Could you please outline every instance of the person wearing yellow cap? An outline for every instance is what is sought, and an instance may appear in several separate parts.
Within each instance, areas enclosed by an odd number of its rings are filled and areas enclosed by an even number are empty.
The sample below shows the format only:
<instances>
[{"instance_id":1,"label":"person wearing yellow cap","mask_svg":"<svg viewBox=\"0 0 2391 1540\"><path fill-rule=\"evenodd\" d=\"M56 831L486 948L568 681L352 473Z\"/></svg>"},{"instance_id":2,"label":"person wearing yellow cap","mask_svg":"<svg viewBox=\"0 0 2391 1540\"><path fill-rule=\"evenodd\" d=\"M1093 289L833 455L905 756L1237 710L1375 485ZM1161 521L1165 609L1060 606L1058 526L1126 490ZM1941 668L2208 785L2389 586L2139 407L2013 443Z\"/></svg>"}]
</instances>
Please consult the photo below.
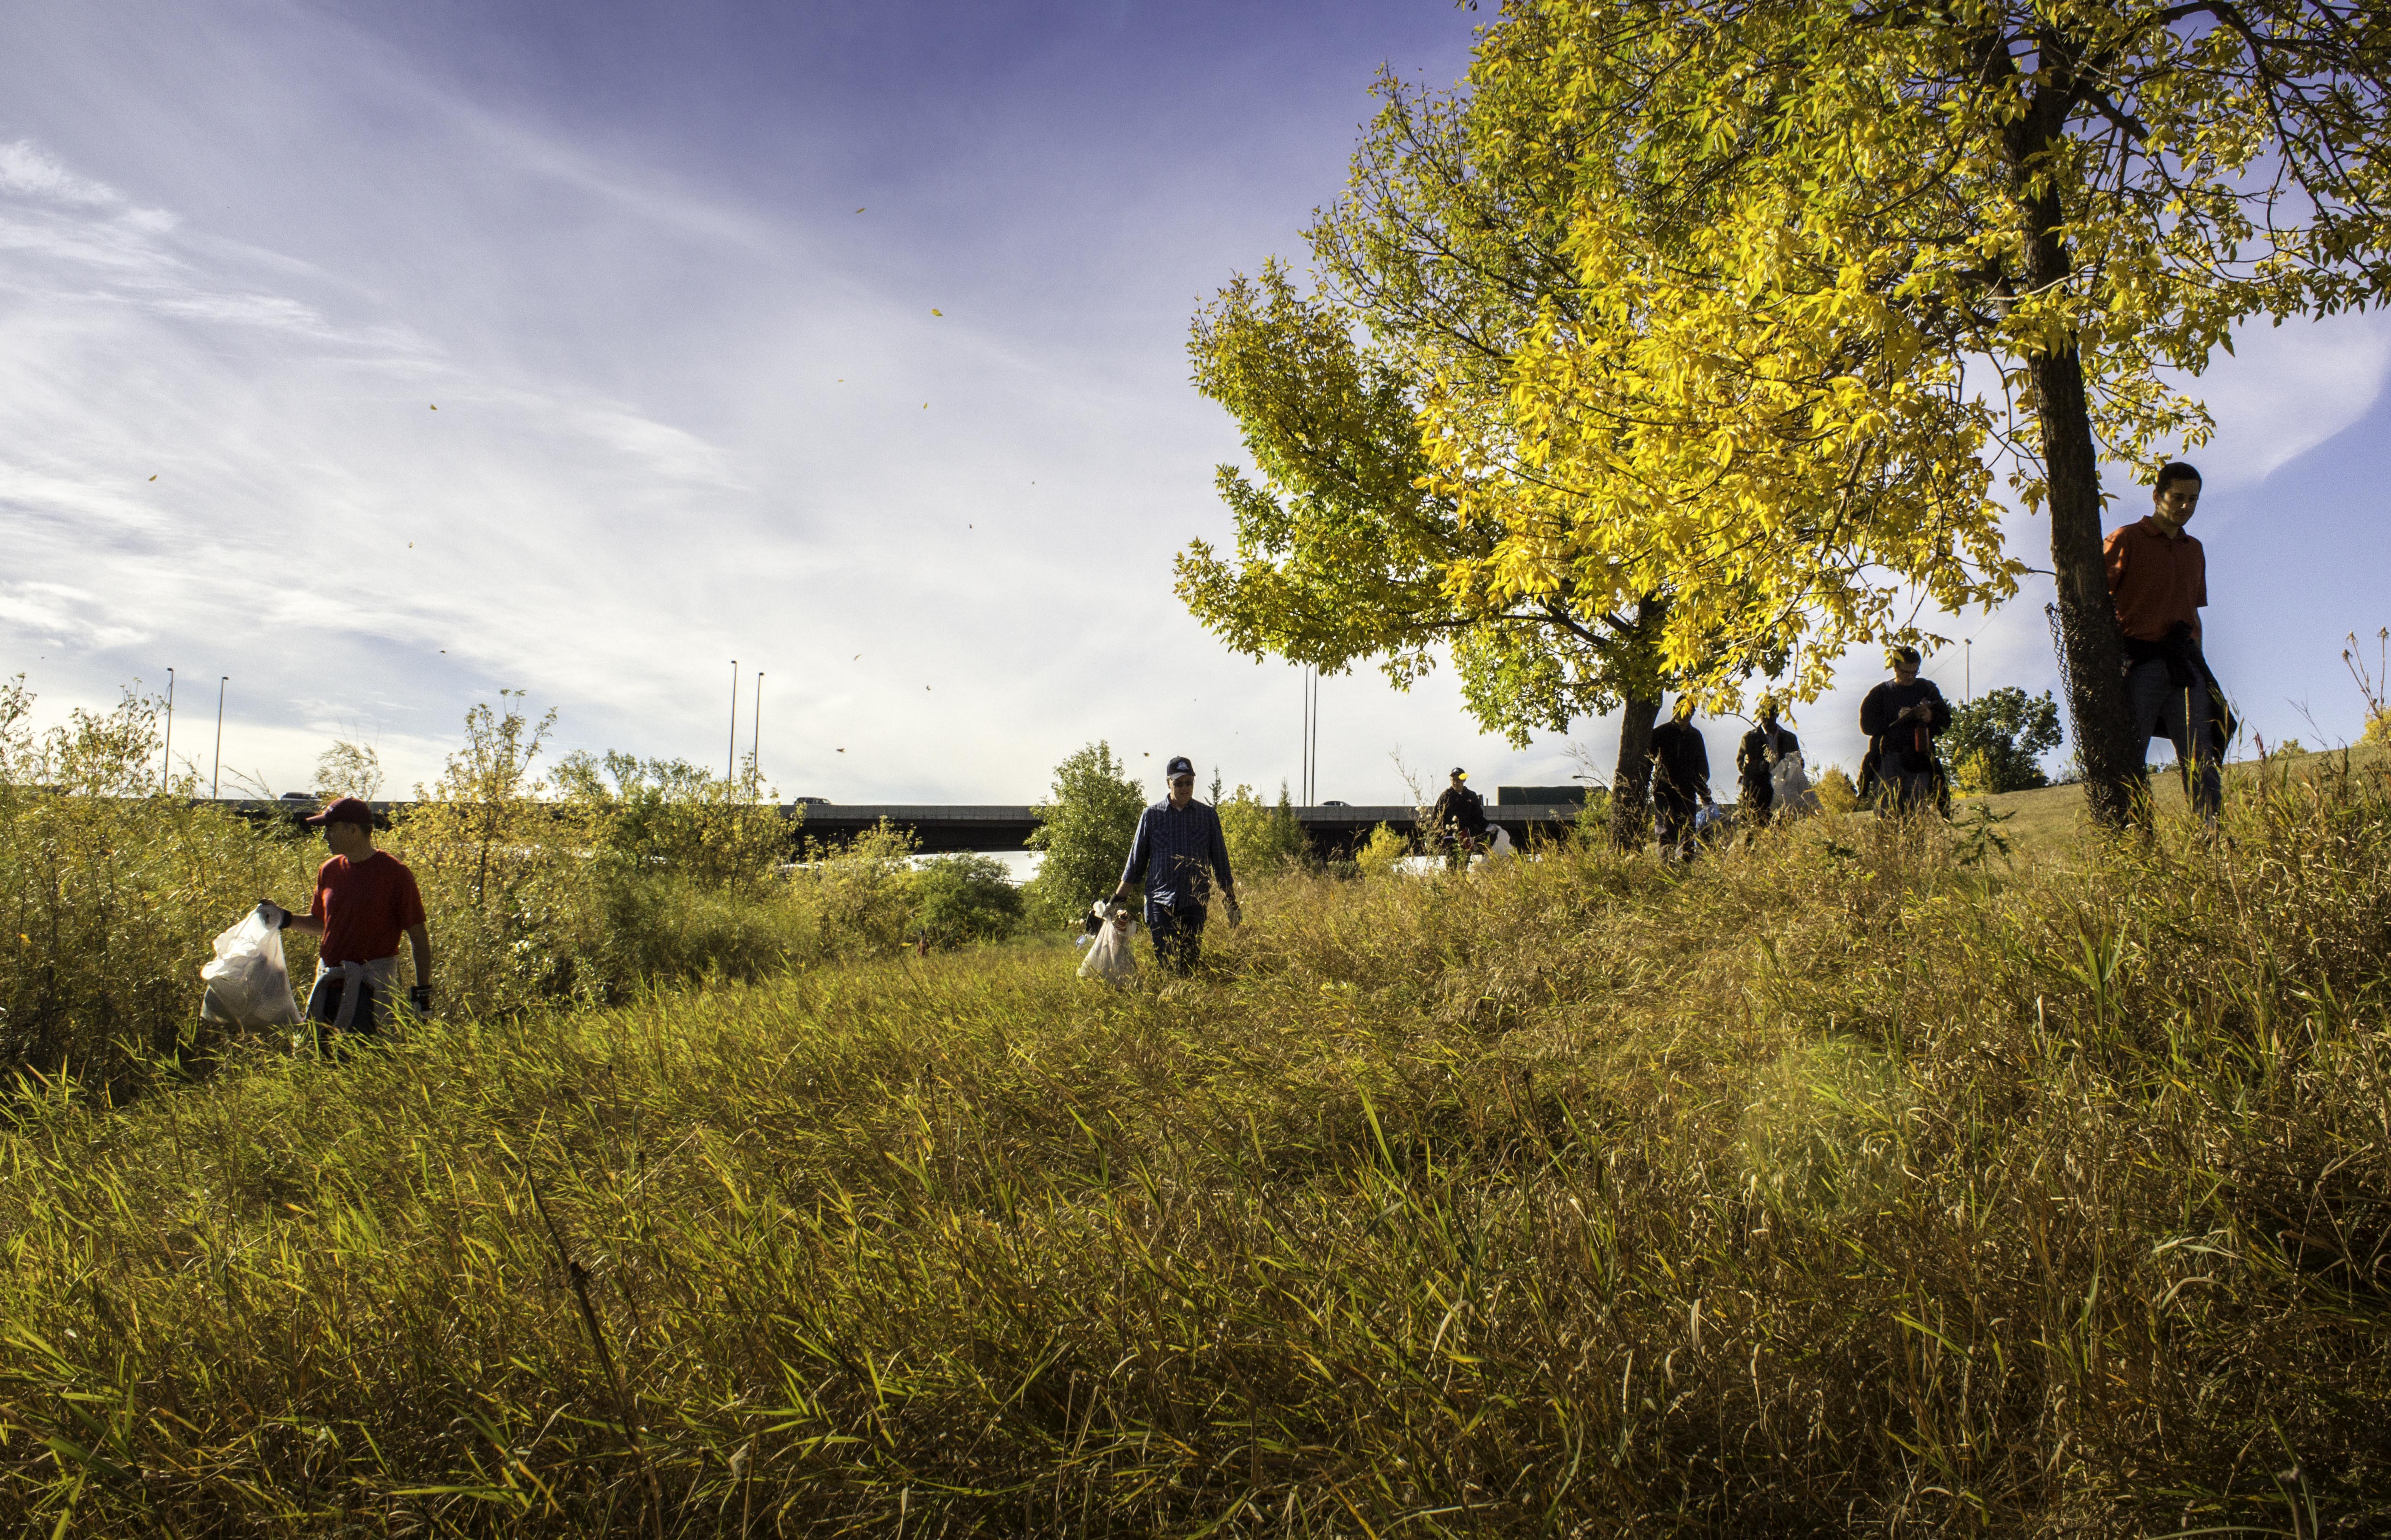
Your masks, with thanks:
<instances>
[{"instance_id":1,"label":"person wearing yellow cap","mask_svg":"<svg viewBox=\"0 0 2391 1540\"><path fill-rule=\"evenodd\" d=\"M1467 786L1467 769L1457 766L1452 770L1449 784L1437 800L1431 814L1431 839L1440 845L1449 841L1454 865L1466 865L1471 854L1485 840L1488 825L1481 796Z\"/></svg>"}]
</instances>

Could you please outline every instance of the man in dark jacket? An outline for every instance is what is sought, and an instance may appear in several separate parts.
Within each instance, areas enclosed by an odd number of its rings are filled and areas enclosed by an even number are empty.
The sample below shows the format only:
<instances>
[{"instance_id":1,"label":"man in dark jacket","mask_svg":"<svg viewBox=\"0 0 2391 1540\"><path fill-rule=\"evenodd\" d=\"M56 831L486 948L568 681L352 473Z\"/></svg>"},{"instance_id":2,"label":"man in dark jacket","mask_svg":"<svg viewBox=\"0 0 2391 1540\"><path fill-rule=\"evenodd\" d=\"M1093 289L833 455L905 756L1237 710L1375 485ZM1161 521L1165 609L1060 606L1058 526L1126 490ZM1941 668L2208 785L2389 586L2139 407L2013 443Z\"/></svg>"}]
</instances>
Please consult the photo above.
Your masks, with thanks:
<instances>
[{"instance_id":1,"label":"man in dark jacket","mask_svg":"<svg viewBox=\"0 0 2391 1540\"><path fill-rule=\"evenodd\" d=\"M1662 859L1690 860L1697 851L1696 820L1700 807L1712 803L1706 743L1690 721L1696 704L1690 696L1681 696L1671 720L1654 728L1649 754L1652 770L1652 800L1659 829Z\"/></svg>"},{"instance_id":2,"label":"man in dark jacket","mask_svg":"<svg viewBox=\"0 0 2391 1540\"><path fill-rule=\"evenodd\" d=\"M1467 771L1457 765L1451 773L1450 783L1438 799L1431 815L1433 839L1440 844L1449 842L1457 864L1466 864L1471 852L1484 841L1488 826L1480 795L1466 786Z\"/></svg>"},{"instance_id":3,"label":"man in dark jacket","mask_svg":"<svg viewBox=\"0 0 2391 1540\"><path fill-rule=\"evenodd\" d=\"M1217 879L1233 927L1240 917L1222 830L1214 808L1194 800L1195 776L1191 761L1183 756L1169 760L1166 771L1168 796L1143 811L1124 870L1113 898L1118 903L1142 883L1144 889L1144 915L1157 959L1166 969L1183 975L1192 971L1197 962L1213 879Z\"/></svg>"},{"instance_id":4,"label":"man in dark jacket","mask_svg":"<svg viewBox=\"0 0 2391 1540\"><path fill-rule=\"evenodd\" d=\"M1949 727L1952 712L1934 683L1919 678L1920 656L1915 648L1898 647L1890 654L1895 679L1876 686L1862 701L1859 716L1862 731L1868 735L1880 810L1900 811L1943 805L1945 780L1932 739Z\"/></svg>"},{"instance_id":5,"label":"man in dark jacket","mask_svg":"<svg viewBox=\"0 0 2391 1540\"><path fill-rule=\"evenodd\" d=\"M1798 738L1780 725L1774 699L1764 697L1761 702L1759 724L1742 737L1738 754L1739 810L1751 828L1769 823L1775 804L1774 767L1787 755L1801 752Z\"/></svg>"}]
</instances>

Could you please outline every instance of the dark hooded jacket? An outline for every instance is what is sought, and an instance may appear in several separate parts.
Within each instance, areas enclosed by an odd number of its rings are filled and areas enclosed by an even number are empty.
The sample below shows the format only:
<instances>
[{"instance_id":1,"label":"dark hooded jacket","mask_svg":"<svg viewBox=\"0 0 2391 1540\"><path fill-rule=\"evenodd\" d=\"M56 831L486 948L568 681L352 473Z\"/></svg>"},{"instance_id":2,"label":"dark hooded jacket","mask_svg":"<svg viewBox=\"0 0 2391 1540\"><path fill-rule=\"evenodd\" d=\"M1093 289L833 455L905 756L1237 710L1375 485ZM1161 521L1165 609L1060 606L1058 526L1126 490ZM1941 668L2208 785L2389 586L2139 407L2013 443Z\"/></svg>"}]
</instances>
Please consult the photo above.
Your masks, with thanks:
<instances>
[{"instance_id":1,"label":"dark hooded jacket","mask_svg":"<svg viewBox=\"0 0 2391 1540\"><path fill-rule=\"evenodd\" d=\"M1654 727L1650 751L1653 773L1653 794L1655 801L1689 804L1710 799L1708 754L1703 736L1689 722L1673 719Z\"/></svg>"}]
</instances>

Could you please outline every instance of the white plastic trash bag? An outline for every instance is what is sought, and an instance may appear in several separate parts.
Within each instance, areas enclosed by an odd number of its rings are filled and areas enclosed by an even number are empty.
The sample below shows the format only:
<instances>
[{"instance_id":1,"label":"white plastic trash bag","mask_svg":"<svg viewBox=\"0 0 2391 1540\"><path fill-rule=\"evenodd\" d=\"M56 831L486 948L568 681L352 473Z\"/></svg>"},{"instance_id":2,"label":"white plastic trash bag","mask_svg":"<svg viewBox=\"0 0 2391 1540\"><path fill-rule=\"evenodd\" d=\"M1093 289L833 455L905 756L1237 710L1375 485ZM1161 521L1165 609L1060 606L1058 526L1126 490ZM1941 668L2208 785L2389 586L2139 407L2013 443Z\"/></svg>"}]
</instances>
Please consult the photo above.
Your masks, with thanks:
<instances>
[{"instance_id":1,"label":"white plastic trash bag","mask_svg":"<svg viewBox=\"0 0 2391 1540\"><path fill-rule=\"evenodd\" d=\"M1080 978L1094 978L1112 984L1128 984L1137 978L1137 967L1131 942L1135 921L1126 912L1111 917L1100 904L1095 910L1103 919L1092 943L1089 946L1079 970Z\"/></svg>"},{"instance_id":2,"label":"white plastic trash bag","mask_svg":"<svg viewBox=\"0 0 2391 1540\"><path fill-rule=\"evenodd\" d=\"M1485 863L1509 859L1516 855L1516 846L1506 829L1496 825L1493 829L1487 851L1479 860Z\"/></svg>"},{"instance_id":3,"label":"white plastic trash bag","mask_svg":"<svg viewBox=\"0 0 2391 1540\"><path fill-rule=\"evenodd\" d=\"M200 970L207 985L201 1006L201 1019L243 1029L295 1026L304 1020L289 978L279 930L268 921L263 905L237 925L217 935L213 943L215 958Z\"/></svg>"},{"instance_id":4,"label":"white plastic trash bag","mask_svg":"<svg viewBox=\"0 0 2391 1540\"><path fill-rule=\"evenodd\" d=\"M1772 769L1773 791L1773 811L1779 816L1798 816L1816 812L1818 806L1816 795L1811 787L1803 755L1796 751L1779 756Z\"/></svg>"}]
</instances>

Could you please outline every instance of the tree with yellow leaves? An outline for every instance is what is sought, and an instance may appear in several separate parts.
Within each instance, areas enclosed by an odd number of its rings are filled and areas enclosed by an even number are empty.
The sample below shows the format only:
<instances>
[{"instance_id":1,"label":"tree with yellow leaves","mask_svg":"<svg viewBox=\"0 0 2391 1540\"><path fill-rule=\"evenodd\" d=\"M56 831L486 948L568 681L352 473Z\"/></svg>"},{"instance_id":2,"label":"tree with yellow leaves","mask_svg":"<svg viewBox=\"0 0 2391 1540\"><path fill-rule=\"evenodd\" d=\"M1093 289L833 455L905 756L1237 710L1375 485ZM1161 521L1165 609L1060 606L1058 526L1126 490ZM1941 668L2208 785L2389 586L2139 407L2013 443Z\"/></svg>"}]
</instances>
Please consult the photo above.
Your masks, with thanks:
<instances>
[{"instance_id":1,"label":"tree with yellow leaves","mask_svg":"<svg viewBox=\"0 0 2391 1540\"><path fill-rule=\"evenodd\" d=\"M1279 263L1234 282L1197 315L1190 346L1197 386L1238 419L1256 475L1224 465L1218 483L1236 520L1234 555L1196 541L1178 560L1179 591L1195 613L1239 651L1310 663L1332 674L1371 658L1398 687L1408 687L1448 653L1475 721L1517 741L1596 712L1619 708L1622 727L1611 802L1614 836L1629 846L1648 840L1648 742L1665 681L1658 643L1669 597L1592 571L1533 590L1504 583L1494 565L1504 530L1463 516L1455 497L1435 485L1419 430L1420 405L1440 379L1492 402L1508 389L1508 360L1566 276L1564 188L1535 184L1552 165L1473 167L1455 105L1387 83L1384 107L1355 158L1352 193L1310 230L1320 288L1306 295Z\"/></svg>"},{"instance_id":2,"label":"tree with yellow leaves","mask_svg":"<svg viewBox=\"0 0 2391 1540\"><path fill-rule=\"evenodd\" d=\"M2001 547L1995 476L2049 518L2070 705L2092 813L2112 825L2132 816L2145 743L2126 716L2100 553L2101 455L2140 465L2208 434L2206 413L2174 382L2204 367L2239 323L2366 306L2391 290L2391 158L2383 131L2391 87L2391 23L2379 6L2297 0L2122 5L2109 0L1517 0L1482 40L1470 75L1466 139L1480 163L1570 158L1564 274L1531 334L1506 356L1509 390L1498 401L1467 376L1440 377L1421 403L1434 487L1466 525L1500 531L1484 564L1498 589L1552 592L1595 571L1626 589L1672 593L1662 664L1715 677L1757 637L1806 641L1794 686L1808 694L1849 645L1909 633L1905 597L1953 609L2008 597L2023 566Z\"/></svg>"}]
</instances>

